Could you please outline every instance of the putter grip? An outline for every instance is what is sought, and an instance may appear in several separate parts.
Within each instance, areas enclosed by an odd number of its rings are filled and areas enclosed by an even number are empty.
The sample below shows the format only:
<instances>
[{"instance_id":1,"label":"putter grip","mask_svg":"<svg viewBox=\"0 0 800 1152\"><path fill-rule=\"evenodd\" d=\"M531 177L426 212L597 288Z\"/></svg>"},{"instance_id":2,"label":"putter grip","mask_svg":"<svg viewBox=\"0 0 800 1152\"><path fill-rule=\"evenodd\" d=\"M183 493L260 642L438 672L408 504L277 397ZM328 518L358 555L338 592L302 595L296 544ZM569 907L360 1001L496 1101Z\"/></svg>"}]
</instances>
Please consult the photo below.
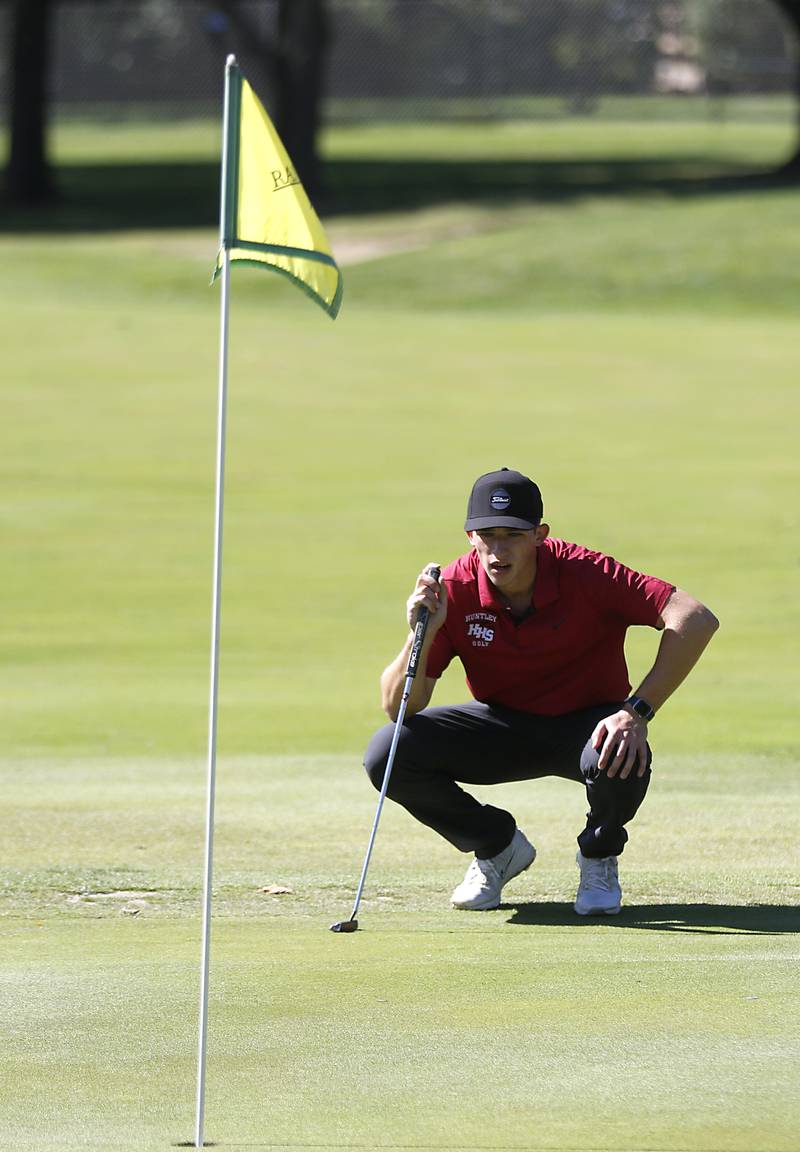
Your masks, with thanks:
<instances>
[{"instance_id":1,"label":"putter grip","mask_svg":"<svg viewBox=\"0 0 800 1152\"><path fill-rule=\"evenodd\" d=\"M419 658L427 627L429 612L427 608L421 607L418 613L414 637L406 674L407 678L412 678L416 676ZM442 571L438 566L432 565L427 568L426 572L438 581Z\"/></svg>"}]
</instances>

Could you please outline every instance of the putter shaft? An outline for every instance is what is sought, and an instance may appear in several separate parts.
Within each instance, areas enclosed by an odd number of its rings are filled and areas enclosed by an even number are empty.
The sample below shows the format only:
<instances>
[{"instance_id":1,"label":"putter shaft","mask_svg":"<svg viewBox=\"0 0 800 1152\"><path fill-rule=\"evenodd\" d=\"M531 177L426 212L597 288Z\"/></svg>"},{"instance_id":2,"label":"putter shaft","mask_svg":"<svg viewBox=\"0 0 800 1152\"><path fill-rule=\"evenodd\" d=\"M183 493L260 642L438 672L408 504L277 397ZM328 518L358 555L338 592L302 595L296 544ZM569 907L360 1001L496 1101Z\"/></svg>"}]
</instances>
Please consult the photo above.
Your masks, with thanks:
<instances>
[{"instance_id":1,"label":"putter shaft","mask_svg":"<svg viewBox=\"0 0 800 1152\"><path fill-rule=\"evenodd\" d=\"M414 639L408 661L402 697L398 711L376 811L351 915L349 920L340 922L331 926L331 931L342 932L355 932L358 927L357 914L376 837L383 805L387 792L400 734L415 676L428 622L429 612L424 606L419 611L416 623ZM440 568L434 565L428 567L427 572L438 581L441 573Z\"/></svg>"}]
</instances>

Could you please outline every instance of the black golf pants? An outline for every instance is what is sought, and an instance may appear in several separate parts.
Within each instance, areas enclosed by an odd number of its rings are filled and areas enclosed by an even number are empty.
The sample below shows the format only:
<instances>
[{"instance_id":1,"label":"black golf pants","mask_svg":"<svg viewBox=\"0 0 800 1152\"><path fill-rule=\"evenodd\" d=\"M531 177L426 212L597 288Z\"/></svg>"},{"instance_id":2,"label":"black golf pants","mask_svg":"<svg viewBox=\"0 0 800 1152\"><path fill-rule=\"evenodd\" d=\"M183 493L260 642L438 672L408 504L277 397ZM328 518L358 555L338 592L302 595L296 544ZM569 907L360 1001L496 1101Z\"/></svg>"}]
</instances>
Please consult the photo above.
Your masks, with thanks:
<instances>
[{"instance_id":1,"label":"black golf pants","mask_svg":"<svg viewBox=\"0 0 800 1152\"><path fill-rule=\"evenodd\" d=\"M632 819L645 796L649 782L651 754L648 746L646 772L639 778L635 768L625 780L598 770L598 754L589 741L596 723L620 709L618 700L559 716L542 716L475 702L454 707L430 707L407 719L402 726L387 795L462 851L489 859L509 845L517 824L510 812L483 804L459 787L459 783L488 784L556 776L585 784L589 807L586 826L577 839L582 853L589 858L621 854L628 837L624 825ZM390 723L374 734L365 756L365 768L376 789L381 788L395 725Z\"/></svg>"}]
</instances>

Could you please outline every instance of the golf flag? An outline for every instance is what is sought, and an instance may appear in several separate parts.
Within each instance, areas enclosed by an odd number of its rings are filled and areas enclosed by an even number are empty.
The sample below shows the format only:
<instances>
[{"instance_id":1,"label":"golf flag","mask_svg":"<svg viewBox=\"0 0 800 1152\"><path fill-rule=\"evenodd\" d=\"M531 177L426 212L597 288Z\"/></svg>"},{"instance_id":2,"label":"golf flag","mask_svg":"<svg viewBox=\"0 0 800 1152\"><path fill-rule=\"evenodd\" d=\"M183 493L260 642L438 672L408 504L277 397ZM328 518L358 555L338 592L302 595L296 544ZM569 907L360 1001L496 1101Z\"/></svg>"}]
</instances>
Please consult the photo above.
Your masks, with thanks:
<instances>
[{"instance_id":1,"label":"golf flag","mask_svg":"<svg viewBox=\"0 0 800 1152\"><path fill-rule=\"evenodd\" d=\"M230 61L225 141L221 248L212 281L221 273L226 251L230 260L264 265L291 279L335 318L339 310L342 294L342 278L321 224L267 113L236 63Z\"/></svg>"}]
</instances>

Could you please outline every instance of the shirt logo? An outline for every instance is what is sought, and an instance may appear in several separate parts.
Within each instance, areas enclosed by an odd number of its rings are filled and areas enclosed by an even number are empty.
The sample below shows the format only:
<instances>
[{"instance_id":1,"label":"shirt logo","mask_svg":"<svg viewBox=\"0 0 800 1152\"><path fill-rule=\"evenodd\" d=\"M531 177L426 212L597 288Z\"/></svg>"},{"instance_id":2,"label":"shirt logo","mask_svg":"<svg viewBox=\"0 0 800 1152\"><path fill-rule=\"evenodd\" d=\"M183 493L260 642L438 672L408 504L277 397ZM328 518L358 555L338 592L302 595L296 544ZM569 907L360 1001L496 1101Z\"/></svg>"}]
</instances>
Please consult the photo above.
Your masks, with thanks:
<instances>
[{"instance_id":1,"label":"shirt logo","mask_svg":"<svg viewBox=\"0 0 800 1152\"><path fill-rule=\"evenodd\" d=\"M495 630L479 623L474 622L468 625L467 636L472 638L472 645L475 647L487 647L494 638Z\"/></svg>"},{"instance_id":2,"label":"shirt logo","mask_svg":"<svg viewBox=\"0 0 800 1152\"><path fill-rule=\"evenodd\" d=\"M494 491L491 495L490 500L490 504L493 510L500 512L505 511L509 506L511 502L511 498L507 491L501 488Z\"/></svg>"}]
</instances>

